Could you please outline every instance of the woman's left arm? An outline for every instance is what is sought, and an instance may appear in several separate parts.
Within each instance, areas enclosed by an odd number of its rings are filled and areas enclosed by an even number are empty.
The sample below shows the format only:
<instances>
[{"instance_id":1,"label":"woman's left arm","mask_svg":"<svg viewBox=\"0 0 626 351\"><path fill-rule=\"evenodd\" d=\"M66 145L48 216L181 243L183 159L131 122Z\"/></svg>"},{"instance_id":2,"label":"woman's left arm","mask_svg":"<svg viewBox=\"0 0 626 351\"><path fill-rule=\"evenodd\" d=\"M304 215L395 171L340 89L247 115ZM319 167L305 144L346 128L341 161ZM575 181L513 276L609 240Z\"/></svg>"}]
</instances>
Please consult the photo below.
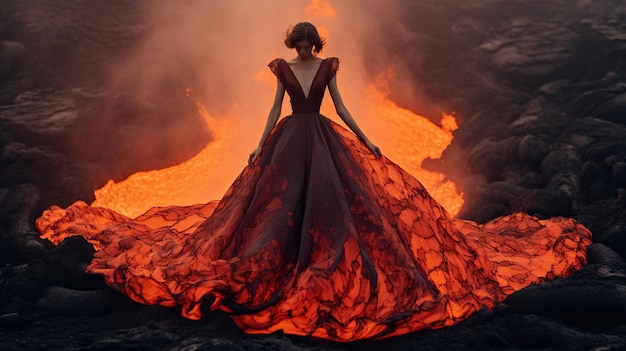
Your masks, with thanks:
<instances>
[{"instance_id":1,"label":"woman's left arm","mask_svg":"<svg viewBox=\"0 0 626 351\"><path fill-rule=\"evenodd\" d=\"M343 102L341 95L338 89L335 75L328 84L328 88L335 107L337 113L344 122L356 135L368 148L376 157L380 157L382 154L378 146L377 146L371 142L360 128L348 110Z\"/></svg>"}]
</instances>

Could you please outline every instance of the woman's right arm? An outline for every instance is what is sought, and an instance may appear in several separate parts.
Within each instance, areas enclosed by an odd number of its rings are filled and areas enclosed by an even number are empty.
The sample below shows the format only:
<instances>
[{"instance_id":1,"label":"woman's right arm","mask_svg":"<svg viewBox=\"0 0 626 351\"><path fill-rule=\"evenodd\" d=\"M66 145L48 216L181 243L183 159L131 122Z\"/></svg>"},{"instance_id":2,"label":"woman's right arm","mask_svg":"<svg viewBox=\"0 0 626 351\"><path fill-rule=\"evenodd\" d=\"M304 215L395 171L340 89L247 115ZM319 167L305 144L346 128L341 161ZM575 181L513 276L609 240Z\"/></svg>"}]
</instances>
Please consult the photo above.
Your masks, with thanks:
<instances>
[{"instance_id":1,"label":"woman's right arm","mask_svg":"<svg viewBox=\"0 0 626 351\"><path fill-rule=\"evenodd\" d=\"M277 122L281 112L284 97L285 89L284 84L277 78L277 86L273 104L268 115L268 117L265 128L257 148L249 155L248 164L252 167L254 162L260 153L262 148L270 134L273 128Z\"/></svg>"}]
</instances>

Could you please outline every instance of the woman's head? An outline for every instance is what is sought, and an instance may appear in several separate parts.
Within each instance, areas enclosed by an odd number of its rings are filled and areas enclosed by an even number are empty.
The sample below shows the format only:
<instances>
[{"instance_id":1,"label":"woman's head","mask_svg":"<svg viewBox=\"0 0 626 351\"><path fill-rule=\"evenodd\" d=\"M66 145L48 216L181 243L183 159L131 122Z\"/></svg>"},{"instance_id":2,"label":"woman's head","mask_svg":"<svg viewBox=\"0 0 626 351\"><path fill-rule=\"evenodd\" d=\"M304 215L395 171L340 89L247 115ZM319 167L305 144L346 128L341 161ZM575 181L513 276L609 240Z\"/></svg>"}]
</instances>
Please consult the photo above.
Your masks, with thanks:
<instances>
[{"instance_id":1,"label":"woman's head","mask_svg":"<svg viewBox=\"0 0 626 351\"><path fill-rule=\"evenodd\" d=\"M288 30L285 41L285 45L289 48L296 48L300 54L301 49L306 50L306 43L310 44L309 53L312 49L313 52L318 53L322 50L325 41L319 35L314 25L308 22L301 22Z\"/></svg>"}]
</instances>

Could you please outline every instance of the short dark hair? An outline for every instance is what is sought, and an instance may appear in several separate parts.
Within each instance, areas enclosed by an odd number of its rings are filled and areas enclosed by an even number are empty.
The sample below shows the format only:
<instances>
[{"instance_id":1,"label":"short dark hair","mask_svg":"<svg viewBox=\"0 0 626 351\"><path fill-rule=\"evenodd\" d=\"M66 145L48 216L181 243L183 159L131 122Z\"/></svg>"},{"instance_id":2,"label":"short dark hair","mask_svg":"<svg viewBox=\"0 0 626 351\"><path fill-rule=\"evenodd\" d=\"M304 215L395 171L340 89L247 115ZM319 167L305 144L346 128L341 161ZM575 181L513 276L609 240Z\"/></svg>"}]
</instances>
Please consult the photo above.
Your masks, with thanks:
<instances>
[{"instance_id":1,"label":"short dark hair","mask_svg":"<svg viewBox=\"0 0 626 351\"><path fill-rule=\"evenodd\" d=\"M291 28L287 30L285 44L289 49L294 48L297 42L305 40L311 44L314 48L313 51L318 54L322 49L326 40L320 37L316 28L314 25L308 22L300 22Z\"/></svg>"}]
</instances>

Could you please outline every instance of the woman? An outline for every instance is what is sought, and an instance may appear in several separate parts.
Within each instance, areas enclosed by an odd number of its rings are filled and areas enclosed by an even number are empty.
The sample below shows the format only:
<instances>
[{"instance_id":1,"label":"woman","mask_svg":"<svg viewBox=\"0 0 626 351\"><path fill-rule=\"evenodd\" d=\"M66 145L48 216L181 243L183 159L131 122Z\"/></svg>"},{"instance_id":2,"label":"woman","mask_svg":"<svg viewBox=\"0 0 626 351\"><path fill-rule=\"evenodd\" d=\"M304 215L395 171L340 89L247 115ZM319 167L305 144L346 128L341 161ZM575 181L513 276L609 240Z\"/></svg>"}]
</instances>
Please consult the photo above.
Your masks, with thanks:
<instances>
[{"instance_id":1,"label":"woman","mask_svg":"<svg viewBox=\"0 0 626 351\"><path fill-rule=\"evenodd\" d=\"M277 78L277 90L259 146L250 155L248 164L219 203L182 207L156 208L133 220L108 210L77 203L65 210L53 207L36 222L44 237L57 241L78 232L100 248L87 271L104 275L106 283L139 302L169 306L182 305L182 315L197 320L206 312L217 309L229 312L239 327L247 333L270 333L276 331L342 341L387 337L426 328L437 328L456 324L482 307L492 307L513 292L548 277L565 276L585 264L585 249L590 243L590 232L572 219L558 218L543 221L521 213L503 217L483 225L451 218L416 179L380 154L379 148L364 135L344 105L337 87L338 58L316 58L324 43L311 23L298 23L288 34L285 44L297 51L297 57L288 62L278 58L268 65ZM354 134L318 113L327 86L337 112ZM277 123L285 91L289 94L294 112Z\"/></svg>"},{"instance_id":2,"label":"woman","mask_svg":"<svg viewBox=\"0 0 626 351\"><path fill-rule=\"evenodd\" d=\"M313 53L319 54L324 44L316 29L311 23L301 22L296 25L287 36L285 43L287 47L296 50L297 56L288 63L304 96L308 98L314 79L325 60L315 57ZM367 138L358 126L345 106L338 90L334 73L327 85L338 114L341 118L367 147L377 156L381 155L379 148ZM279 76L274 102L270 111L265 129L258 147L250 154L249 161L250 166L256 158L280 115L285 87ZM271 68L276 74L280 60L270 63ZM334 70L338 67L338 59L329 57ZM310 88L305 91L306 86Z\"/></svg>"}]
</instances>

